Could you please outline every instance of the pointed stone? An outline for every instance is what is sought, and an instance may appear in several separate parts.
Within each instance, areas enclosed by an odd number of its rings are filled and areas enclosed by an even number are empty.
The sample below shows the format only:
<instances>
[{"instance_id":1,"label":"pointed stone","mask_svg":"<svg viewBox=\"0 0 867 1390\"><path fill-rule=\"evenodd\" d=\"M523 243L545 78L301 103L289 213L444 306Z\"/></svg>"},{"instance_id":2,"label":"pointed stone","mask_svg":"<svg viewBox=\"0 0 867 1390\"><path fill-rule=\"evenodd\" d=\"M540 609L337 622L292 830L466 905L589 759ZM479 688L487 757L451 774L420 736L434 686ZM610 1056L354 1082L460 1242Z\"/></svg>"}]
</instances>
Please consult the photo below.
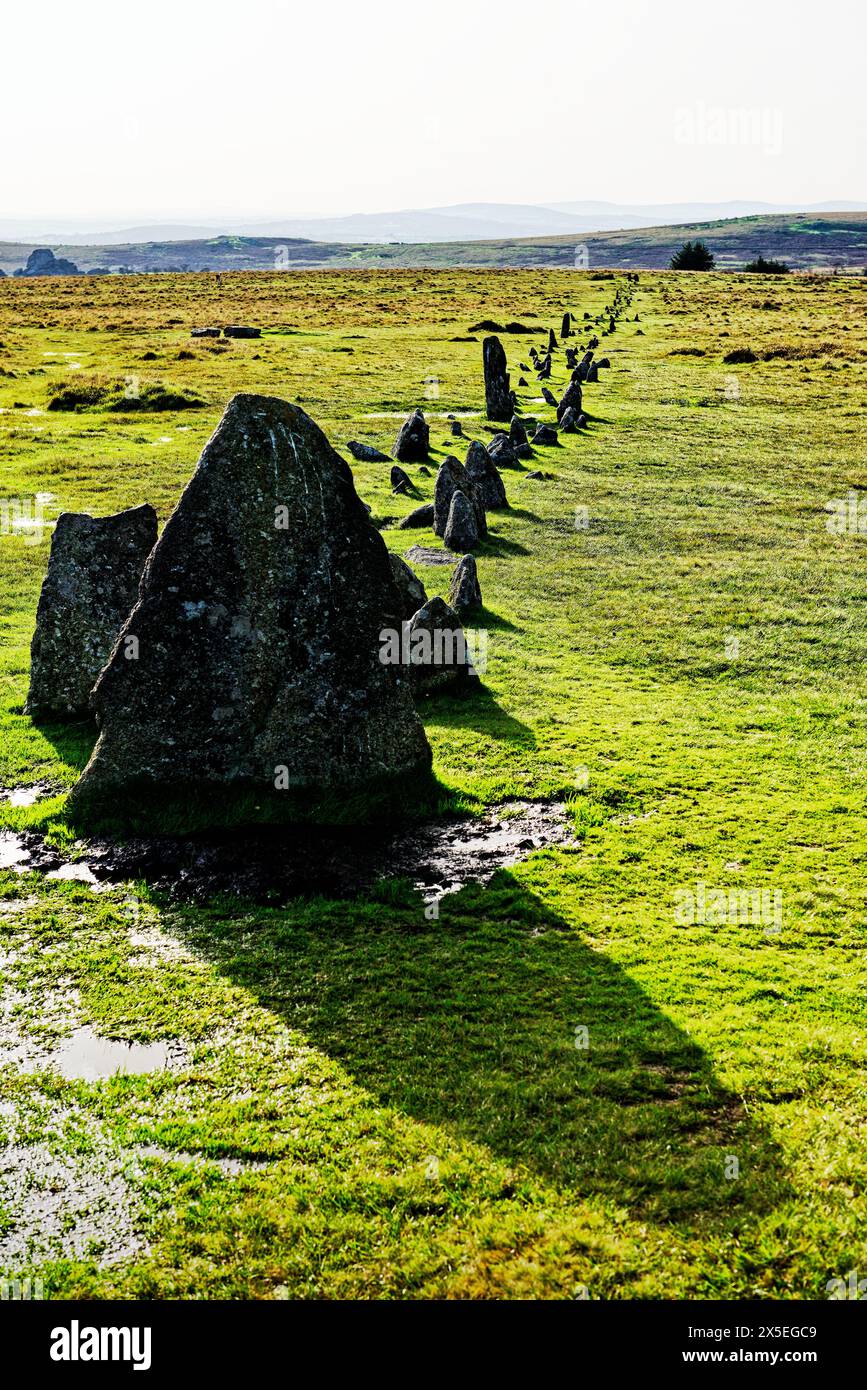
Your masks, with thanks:
<instances>
[{"instance_id":1,"label":"pointed stone","mask_svg":"<svg viewBox=\"0 0 867 1390\"><path fill-rule=\"evenodd\" d=\"M443 539L444 547L456 553L465 553L470 551L479 543L479 531L475 511L472 504L463 492L456 490L453 494Z\"/></svg>"},{"instance_id":2,"label":"pointed stone","mask_svg":"<svg viewBox=\"0 0 867 1390\"><path fill-rule=\"evenodd\" d=\"M387 550L355 492L351 471L312 420L295 405L273 398L243 394L232 398L145 567L139 599L94 690L100 738L69 802L74 812L148 822L154 808L172 807L175 824L196 825L220 815L223 793L240 794L288 819L309 814L319 804L342 807L352 793L390 792L398 780L429 768L431 754L399 667L385 663L379 633L399 626L399 601ZM137 656L128 660L126 638L135 638Z\"/></svg>"},{"instance_id":3,"label":"pointed stone","mask_svg":"<svg viewBox=\"0 0 867 1390\"><path fill-rule=\"evenodd\" d=\"M390 552L390 562L400 601L400 616L402 620L409 620L428 601L426 592L423 584L403 558Z\"/></svg>"},{"instance_id":4,"label":"pointed stone","mask_svg":"<svg viewBox=\"0 0 867 1390\"><path fill-rule=\"evenodd\" d=\"M422 462L429 457L429 428L424 418L423 413L419 407L404 422L398 434L393 453L394 458L399 462Z\"/></svg>"},{"instance_id":5,"label":"pointed stone","mask_svg":"<svg viewBox=\"0 0 867 1390\"><path fill-rule=\"evenodd\" d=\"M460 617L482 607L482 596L478 578L477 563L473 555L465 554L451 575L448 597L449 604Z\"/></svg>"},{"instance_id":6,"label":"pointed stone","mask_svg":"<svg viewBox=\"0 0 867 1390\"><path fill-rule=\"evenodd\" d=\"M157 539L157 516L152 506L146 504L108 517L94 518L85 514L61 513L53 533L47 572L39 599L35 632L32 640L30 686L25 712L37 719L83 717L90 713L89 698L93 685L110 655L122 627L136 601L144 564Z\"/></svg>"},{"instance_id":7,"label":"pointed stone","mask_svg":"<svg viewBox=\"0 0 867 1390\"><path fill-rule=\"evenodd\" d=\"M478 681L465 635L459 616L441 597L435 597L427 602L413 617L408 626L409 673L414 687L419 694L446 689L461 690L470 681Z\"/></svg>"},{"instance_id":8,"label":"pointed stone","mask_svg":"<svg viewBox=\"0 0 867 1390\"><path fill-rule=\"evenodd\" d=\"M468 450L465 467L468 474L477 487L483 504L486 510L500 510L509 507L504 483L495 463L484 445L479 441L473 441Z\"/></svg>"},{"instance_id":9,"label":"pointed stone","mask_svg":"<svg viewBox=\"0 0 867 1390\"><path fill-rule=\"evenodd\" d=\"M477 534L481 538L487 534L485 510L478 488L460 462L452 456L448 456L440 467L435 483L433 528L436 535L444 537L453 498L456 491L462 492L471 505L474 515Z\"/></svg>"},{"instance_id":10,"label":"pointed stone","mask_svg":"<svg viewBox=\"0 0 867 1390\"><path fill-rule=\"evenodd\" d=\"M509 385L506 354L498 338L494 336L483 339L483 362L487 419L501 421L511 418L512 412L512 398Z\"/></svg>"}]
</instances>

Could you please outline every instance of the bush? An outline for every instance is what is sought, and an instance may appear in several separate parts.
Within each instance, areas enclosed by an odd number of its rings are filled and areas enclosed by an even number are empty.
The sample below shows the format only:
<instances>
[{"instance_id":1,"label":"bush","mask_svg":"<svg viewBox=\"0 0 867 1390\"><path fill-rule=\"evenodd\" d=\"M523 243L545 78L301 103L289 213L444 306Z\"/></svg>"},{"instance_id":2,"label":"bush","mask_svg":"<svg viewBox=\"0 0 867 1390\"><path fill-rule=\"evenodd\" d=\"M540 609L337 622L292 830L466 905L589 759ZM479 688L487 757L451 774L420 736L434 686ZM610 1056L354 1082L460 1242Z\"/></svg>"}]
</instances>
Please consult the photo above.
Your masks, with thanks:
<instances>
[{"instance_id":1,"label":"bush","mask_svg":"<svg viewBox=\"0 0 867 1390\"><path fill-rule=\"evenodd\" d=\"M674 270L692 270L707 271L713 269L715 262L715 258L705 243L701 241L688 241L671 257L670 268Z\"/></svg>"},{"instance_id":2,"label":"bush","mask_svg":"<svg viewBox=\"0 0 867 1390\"><path fill-rule=\"evenodd\" d=\"M139 385L131 380L97 376L87 376L78 373L50 385L47 410L72 412L99 408L115 412L160 411L172 411L202 408L208 403L196 393L171 387L159 382Z\"/></svg>"},{"instance_id":3,"label":"bush","mask_svg":"<svg viewBox=\"0 0 867 1390\"><path fill-rule=\"evenodd\" d=\"M776 275L788 274L790 269L788 265L780 261L770 260L765 260L760 254L756 260L749 263L744 266L744 272L763 274Z\"/></svg>"}]
</instances>

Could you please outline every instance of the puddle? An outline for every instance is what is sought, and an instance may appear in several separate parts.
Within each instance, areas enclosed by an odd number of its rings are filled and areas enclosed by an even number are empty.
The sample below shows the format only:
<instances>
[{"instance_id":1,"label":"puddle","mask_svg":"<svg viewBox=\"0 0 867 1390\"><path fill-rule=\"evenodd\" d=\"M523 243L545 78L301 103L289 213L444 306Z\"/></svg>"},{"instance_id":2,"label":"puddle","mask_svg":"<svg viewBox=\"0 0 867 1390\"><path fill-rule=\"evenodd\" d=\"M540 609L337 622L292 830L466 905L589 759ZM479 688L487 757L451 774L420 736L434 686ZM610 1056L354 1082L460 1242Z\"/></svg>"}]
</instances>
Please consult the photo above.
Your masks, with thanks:
<instances>
[{"instance_id":1,"label":"puddle","mask_svg":"<svg viewBox=\"0 0 867 1390\"><path fill-rule=\"evenodd\" d=\"M137 838L122 842L96 840L76 847L84 851L84 858L66 862L58 852L46 846L36 831L0 832L0 868L43 873L52 880L83 882L98 891L104 886L141 879L173 900L205 902L223 893L269 903L323 892L339 897L353 897L385 878L406 878L427 897L455 891L470 881L485 882L500 868L508 868L540 848L575 843L564 803L519 801L491 807L480 817L451 817L404 826L373 826L365 827L267 826L182 838L165 837Z\"/></svg>"},{"instance_id":2,"label":"puddle","mask_svg":"<svg viewBox=\"0 0 867 1390\"><path fill-rule=\"evenodd\" d=\"M179 1062L185 1055L180 1045L157 1042L148 1044L130 1043L102 1038L90 1026L82 1026L62 1042L49 1060L49 1066L68 1079L92 1081L119 1075L139 1075L165 1070Z\"/></svg>"},{"instance_id":3,"label":"puddle","mask_svg":"<svg viewBox=\"0 0 867 1390\"><path fill-rule=\"evenodd\" d=\"M84 861L76 861L64 864L46 874L46 879L65 881L76 881L96 885L98 881L89 866Z\"/></svg>"},{"instance_id":4,"label":"puddle","mask_svg":"<svg viewBox=\"0 0 867 1390\"><path fill-rule=\"evenodd\" d=\"M4 801L9 805L15 807L29 807L44 797L54 794L48 783L38 783L28 787L9 789L0 789L0 801Z\"/></svg>"},{"instance_id":5,"label":"puddle","mask_svg":"<svg viewBox=\"0 0 867 1390\"><path fill-rule=\"evenodd\" d=\"M55 1259L95 1259L103 1265L134 1257L148 1248L140 1234L136 1191L130 1180L137 1176L137 1166L117 1148L99 1123L83 1111L49 1105L39 1117L38 1127L43 1136L35 1142L30 1138L35 1121L16 1123L15 1108L3 1114L7 1141L0 1146L0 1203L5 1217L0 1232L0 1268Z\"/></svg>"},{"instance_id":6,"label":"puddle","mask_svg":"<svg viewBox=\"0 0 867 1390\"><path fill-rule=\"evenodd\" d=\"M0 834L0 869L17 868L21 865L25 865L32 857L32 849L28 847L26 842L29 837L15 832L3 831Z\"/></svg>"}]
</instances>

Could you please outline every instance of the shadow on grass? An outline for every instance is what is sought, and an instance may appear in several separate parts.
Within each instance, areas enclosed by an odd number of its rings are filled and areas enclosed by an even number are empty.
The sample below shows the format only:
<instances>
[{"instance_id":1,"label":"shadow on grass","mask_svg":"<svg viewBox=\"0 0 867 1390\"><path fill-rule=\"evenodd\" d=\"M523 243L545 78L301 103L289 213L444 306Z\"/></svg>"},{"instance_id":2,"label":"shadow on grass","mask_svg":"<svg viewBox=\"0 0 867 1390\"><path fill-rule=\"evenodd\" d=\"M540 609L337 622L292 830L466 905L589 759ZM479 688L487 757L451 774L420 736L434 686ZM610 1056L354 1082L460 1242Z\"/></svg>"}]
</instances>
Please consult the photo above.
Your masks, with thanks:
<instances>
[{"instance_id":1,"label":"shadow on grass","mask_svg":"<svg viewBox=\"0 0 867 1390\"><path fill-rule=\"evenodd\" d=\"M692 1039L668 1019L628 974L504 870L484 888L475 884L441 900L439 920L426 921L422 903L409 888L392 881L364 903L306 903L238 922L235 902L184 912L174 923L216 968L330 1056L382 1104L486 1147L517 1168L523 1167L583 1197L602 1196L654 1221L732 1216L765 1211L781 1195L785 1181L779 1152L745 1113L738 1098L717 1082L709 1058ZM738 1160L738 1178L731 1177L731 1157Z\"/></svg>"},{"instance_id":2,"label":"shadow on grass","mask_svg":"<svg viewBox=\"0 0 867 1390\"><path fill-rule=\"evenodd\" d=\"M469 727L494 739L510 742L522 747L535 748L537 743L535 735L530 727L505 711L485 685L481 684L469 694L458 698L448 693L432 695L418 704L418 710L426 726L434 725L440 728Z\"/></svg>"}]
</instances>

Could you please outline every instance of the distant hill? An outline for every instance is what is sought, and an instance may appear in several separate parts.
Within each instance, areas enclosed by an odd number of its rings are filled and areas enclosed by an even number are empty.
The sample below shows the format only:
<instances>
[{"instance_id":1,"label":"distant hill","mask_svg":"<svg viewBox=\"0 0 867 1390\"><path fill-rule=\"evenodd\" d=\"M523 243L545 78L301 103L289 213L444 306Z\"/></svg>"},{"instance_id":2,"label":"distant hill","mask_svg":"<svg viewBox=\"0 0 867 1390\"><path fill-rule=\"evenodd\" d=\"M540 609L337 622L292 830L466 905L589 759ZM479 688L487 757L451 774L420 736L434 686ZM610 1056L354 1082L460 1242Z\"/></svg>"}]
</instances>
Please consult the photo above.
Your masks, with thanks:
<instances>
[{"instance_id":1,"label":"distant hill","mask_svg":"<svg viewBox=\"0 0 867 1390\"><path fill-rule=\"evenodd\" d=\"M470 202L438 207L323 217L252 218L222 217L184 224L168 219L133 226L0 218L0 239L36 245L107 246L214 239L225 236L296 239L346 244L403 242L422 243L543 236L665 226L755 216L792 214L791 206L752 201L706 202L630 205L594 200L539 204ZM800 214L867 211L867 203L829 202L800 208Z\"/></svg>"},{"instance_id":2,"label":"distant hill","mask_svg":"<svg viewBox=\"0 0 867 1390\"><path fill-rule=\"evenodd\" d=\"M74 260L83 272L147 272L369 267L442 267L457 266L524 267L569 266L586 262L589 269L666 267L674 251L687 239L701 238L712 248L719 268L737 269L760 254L787 262L794 269L829 269L836 265L859 270L867 266L867 211L760 215L652 227L488 240L442 240L418 243L332 242L276 236L228 236L114 245L52 244L56 257ZM25 265L34 249L46 242L0 242L0 267L8 276Z\"/></svg>"}]
</instances>

